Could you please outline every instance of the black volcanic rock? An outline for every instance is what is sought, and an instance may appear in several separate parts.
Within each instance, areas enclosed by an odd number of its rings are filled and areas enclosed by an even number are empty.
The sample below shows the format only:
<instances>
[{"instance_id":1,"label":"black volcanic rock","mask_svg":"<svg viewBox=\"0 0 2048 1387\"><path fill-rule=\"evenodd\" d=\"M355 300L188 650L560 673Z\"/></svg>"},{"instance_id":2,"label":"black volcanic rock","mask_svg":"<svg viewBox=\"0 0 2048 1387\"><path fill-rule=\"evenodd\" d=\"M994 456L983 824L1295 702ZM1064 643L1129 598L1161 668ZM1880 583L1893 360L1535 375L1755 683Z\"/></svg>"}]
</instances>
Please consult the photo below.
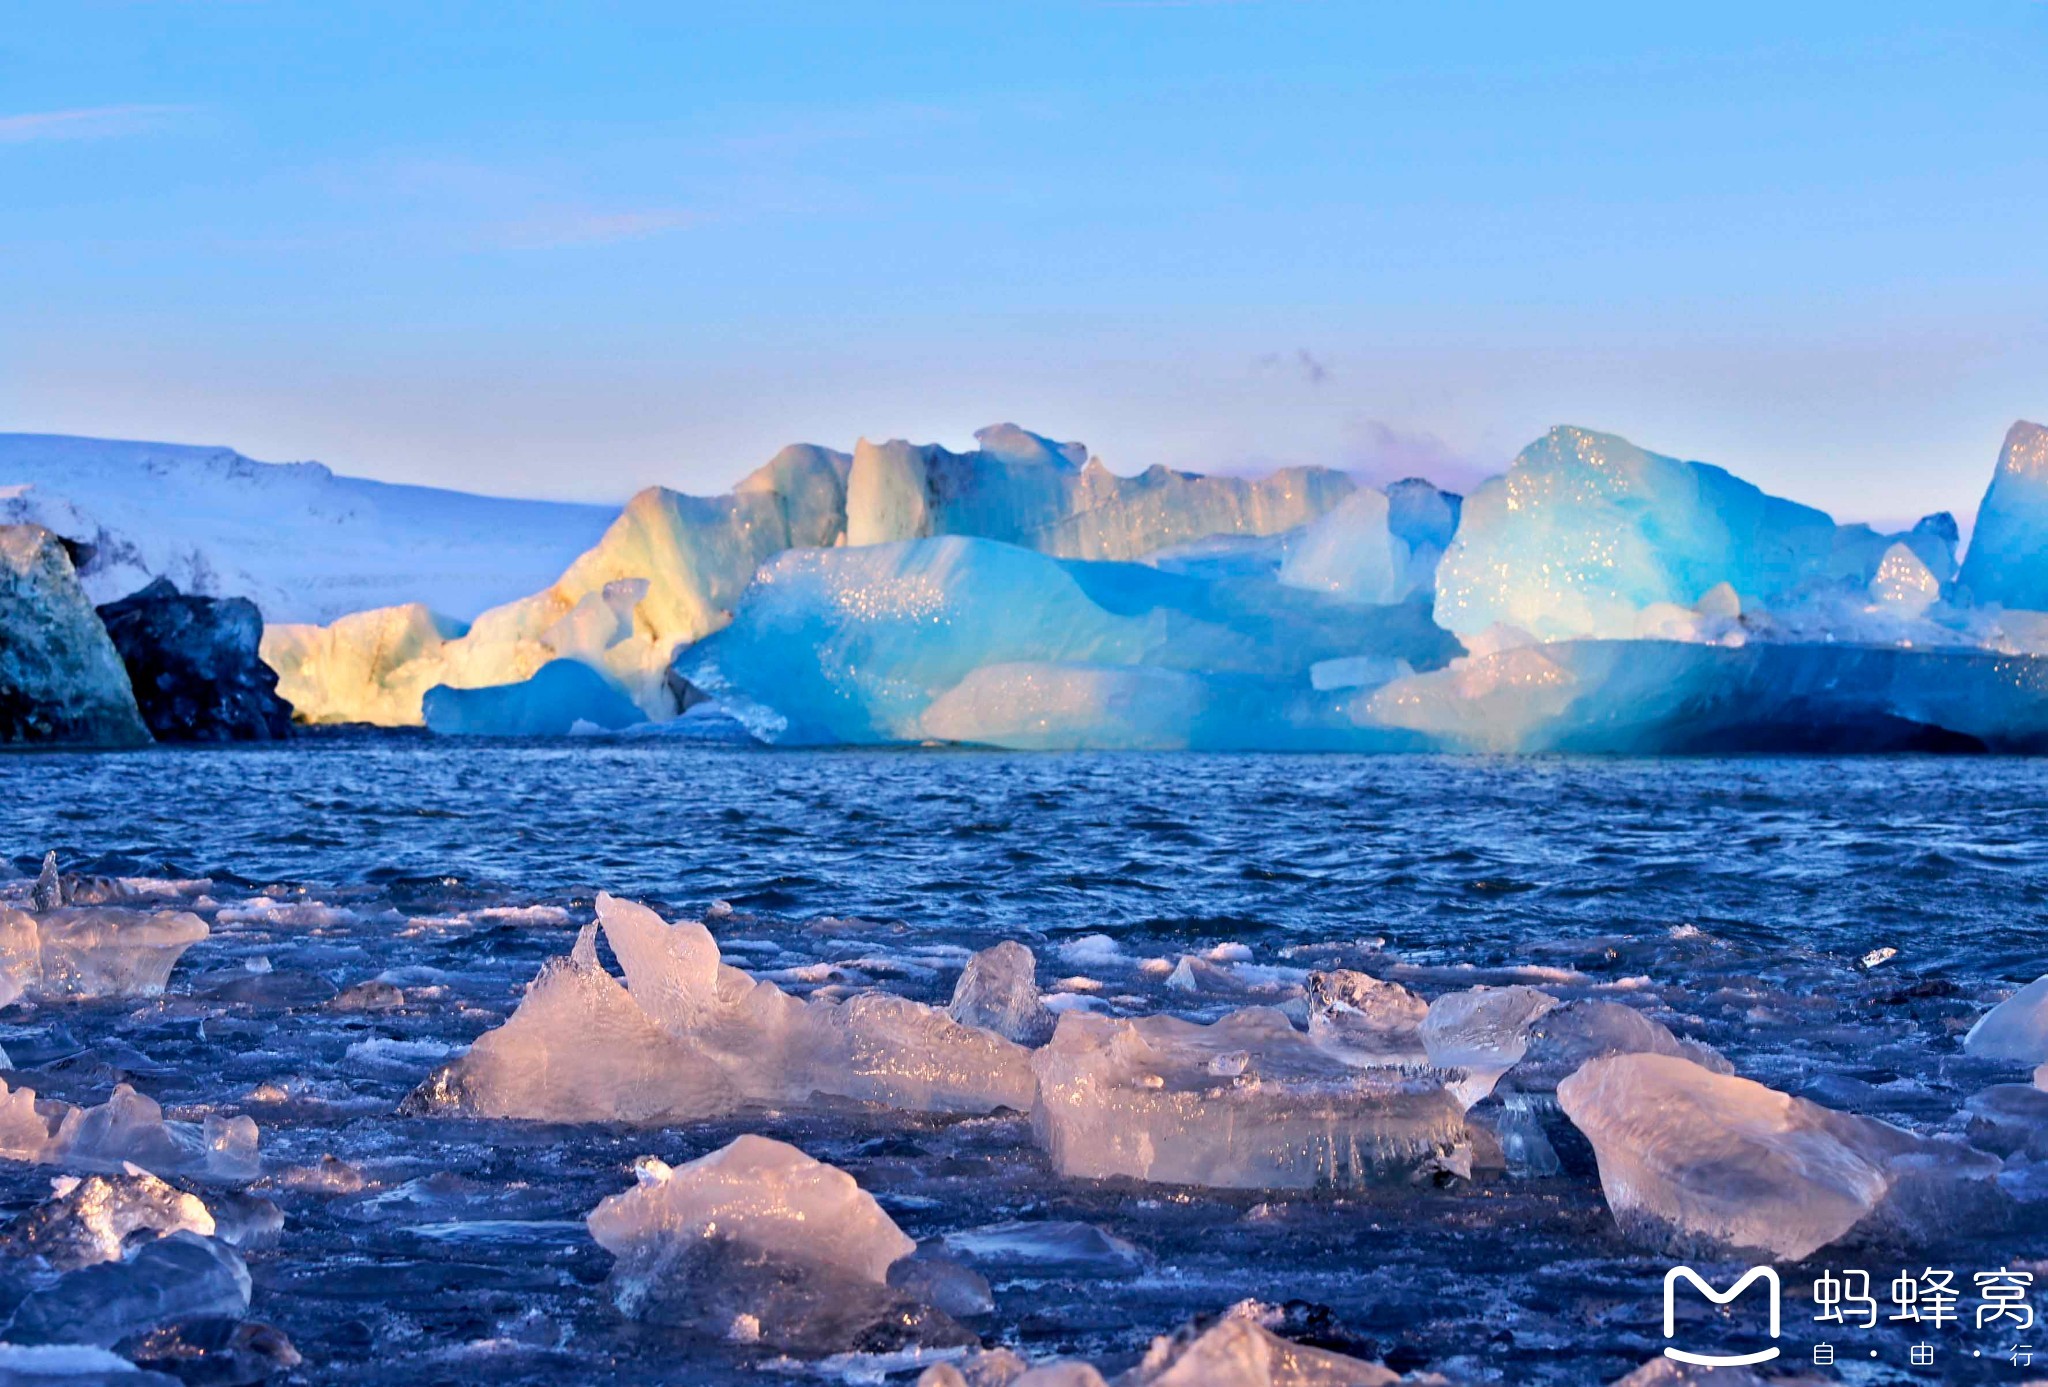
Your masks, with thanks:
<instances>
[{"instance_id":1,"label":"black volcanic rock","mask_svg":"<svg viewBox=\"0 0 2048 1387\"><path fill-rule=\"evenodd\" d=\"M263 621L255 604L244 598L211 598L181 594L170 581L160 578L138 592L96 609L127 668L142 718L161 742L278 740L291 734L291 706L276 694L277 676L258 656Z\"/></svg>"}]
</instances>

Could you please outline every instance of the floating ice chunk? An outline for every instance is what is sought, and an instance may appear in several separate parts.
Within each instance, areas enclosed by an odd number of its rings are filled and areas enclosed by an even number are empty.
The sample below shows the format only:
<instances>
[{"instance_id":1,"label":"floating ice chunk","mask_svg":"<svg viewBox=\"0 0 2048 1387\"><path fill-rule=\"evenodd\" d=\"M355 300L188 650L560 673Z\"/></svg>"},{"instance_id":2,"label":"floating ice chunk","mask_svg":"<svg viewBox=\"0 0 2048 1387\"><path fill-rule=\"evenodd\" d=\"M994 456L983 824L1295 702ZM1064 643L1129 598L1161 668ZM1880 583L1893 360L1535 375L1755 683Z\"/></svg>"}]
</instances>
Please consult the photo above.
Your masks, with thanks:
<instances>
[{"instance_id":1,"label":"floating ice chunk","mask_svg":"<svg viewBox=\"0 0 2048 1387\"><path fill-rule=\"evenodd\" d=\"M925 1369L916 1380L916 1387L1013 1387L1029 1368L1026 1361L1010 1350L998 1348L993 1350L972 1349L955 1362L935 1364Z\"/></svg>"},{"instance_id":2,"label":"floating ice chunk","mask_svg":"<svg viewBox=\"0 0 2048 1387\"><path fill-rule=\"evenodd\" d=\"M1686 1364L1664 1357L1658 1357L1645 1363L1614 1383L1610 1387L1765 1387L1765 1380L1744 1367L1703 1367Z\"/></svg>"},{"instance_id":3,"label":"floating ice chunk","mask_svg":"<svg viewBox=\"0 0 2048 1387\"><path fill-rule=\"evenodd\" d=\"M2007 1060L2029 1065L2039 1065L2048 1061L2048 975L2026 985L1982 1016L1965 1036L1964 1047L1967 1052L1981 1058Z\"/></svg>"},{"instance_id":4,"label":"floating ice chunk","mask_svg":"<svg viewBox=\"0 0 2048 1387\"><path fill-rule=\"evenodd\" d=\"M1205 1026L1165 1016L1120 1020L1079 1012L1064 1013L1049 1045L1032 1056L1039 1083L1033 1130L1061 1174L1094 1178L1124 1176L1163 1183L1233 1188L1347 1187L1418 1172L1455 1159L1464 1139L1463 1109L1436 1078L1392 1069L1356 1069L1325 1053L1273 1009L1249 1007Z\"/></svg>"},{"instance_id":5,"label":"floating ice chunk","mask_svg":"<svg viewBox=\"0 0 2048 1387\"><path fill-rule=\"evenodd\" d=\"M1490 1092L1497 1078L1522 1058L1528 1047L1530 1026L1559 1002L1555 997L1536 989L1518 985L1499 988L1481 986L1435 998L1418 1030L1430 1062L1439 1067L1464 1071L1466 1077L1455 1088L1468 1107Z\"/></svg>"},{"instance_id":6,"label":"floating ice chunk","mask_svg":"<svg viewBox=\"0 0 2048 1387\"><path fill-rule=\"evenodd\" d=\"M97 1263L67 1273L53 1285L31 1293L20 1305L5 1333L18 1343L78 1343L106 1347L134 1333L179 1320L215 1316L239 1318L248 1310L251 1281L242 1259L223 1243L181 1229L136 1247L123 1260Z\"/></svg>"},{"instance_id":7,"label":"floating ice chunk","mask_svg":"<svg viewBox=\"0 0 2048 1387\"><path fill-rule=\"evenodd\" d=\"M87 1108L66 1108L39 1159L45 1163L86 1171L121 1171L130 1163L160 1175L176 1175L232 1183L254 1180L260 1172L259 1135L255 1122L247 1116L228 1118L209 1113L201 1123L165 1120L159 1103L125 1084L117 1085L105 1104Z\"/></svg>"},{"instance_id":8,"label":"floating ice chunk","mask_svg":"<svg viewBox=\"0 0 2048 1387\"><path fill-rule=\"evenodd\" d=\"M62 1387L75 1383L98 1387L105 1382L134 1383L138 1387L172 1387L178 1380L155 1372L146 1373L127 1359L106 1349L74 1344L27 1345L0 1343L0 1382L12 1387Z\"/></svg>"},{"instance_id":9,"label":"floating ice chunk","mask_svg":"<svg viewBox=\"0 0 2048 1387\"><path fill-rule=\"evenodd\" d=\"M115 1346L143 1369L164 1374L167 1380L228 1387L232 1384L253 1384L272 1380L301 1365L304 1360L288 1337L274 1326L220 1316L183 1320L124 1338Z\"/></svg>"},{"instance_id":10,"label":"floating ice chunk","mask_svg":"<svg viewBox=\"0 0 2048 1387\"><path fill-rule=\"evenodd\" d=\"M684 1121L731 1110L747 1102L802 1104L822 1093L921 1111L987 1112L1005 1106L1027 1111L1036 1089L1027 1050L991 1032L958 1023L939 1009L883 993L805 1001L723 962L707 929L693 921L670 925L646 907L601 894L598 925L584 930L570 959L550 961L508 1023L480 1038L467 1055L439 1071L405 1100L406 1113L452 1111L556 1121ZM594 939L600 926L627 974L623 989L598 963Z\"/></svg>"},{"instance_id":11,"label":"floating ice chunk","mask_svg":"<svg viewBox=\"0 0 2048 1387\"><path fill-rule=\"evenodd\" d=\"M4 1247L19 1255L39 1257L57 1271L68 1271L95 1263L119 1261L134 1235L145 1231L159 1237L183 1229L209 1238L216 1233L215 1221L203 1200L171 1186L145 1171L133 1167L117 1175L58 1178L53 1197L18 1218L4 1235Z\"/></svg>"},{"instance_id":12,"label":"floating ice chunk","mask_svg":"<svg viewBox=\"0 0 2048 1387\"><path fill-rule=\"evenodd\" d=\"M1042 1045L1052 1036L1053 1016L1038 997L1038 960L1013 938L974 954L960 972L960 981L953 985L953 999L945 1013L964 1026L978 1026L1023 1045Z\"/></svg>"},{"instance_id":13,"label":"floating ice chunk","mask_svg":"<svg viewBox=\"0 0 2048 1387\"><path fill-rule=\"evenodd\" d=\"M507 1023L480 1037L462 1057L439 1070L407 1099L401 1110L411 1115L438 1112L570 1122L685 1122L726 1112L739 1105L740 1095L721 1068L704 1053L658 1026L618 982L598 965L592 952L588 960L560 957L545 964Z\"/></svg>"},{"instance_id":14,"label":"floating ice chunk","mask_svg":"<svg viewBox=\"0 0 2048 1387\"><path fill-rule=\"evenodd\" d=\"M1355 969L1312 972L1305 983L1309 1002L1308 1035L1318 1046L1350 1063L1361 1065L1426 1063L1427 1057L1419 1028L1430 1009L1427 1002L1400 984L1383 981Z\"/></svg>"},{"instance_id":15,"label":"floating ice chunk","mask_svg":"<svg viewBox=\"0 0 2048 1387\"><path fill-rule=\"evenodd\" d=\"M1711 1047L1677 1037L1664 1025L1629 1005L1599 1000L1574 1000L1544 1010L1526 1025L1524 1054L1505 1074L1502 1085L1526 1093L1552 1093L1561 1081L1590 1060L1620 1054L1658 1054L1686 1059L1716 1074L1733 1074L1733 1066Z\"/></svg>"},{"instance_id":16,"label":"floating ice chunk","mask_svg":"<svg viewBox=\"0 0 2048 1387\"><path fill-rule=\"evenodd\" d=\"M427 728L441 735L522 736L568 736L580 722L608 732L647 721L647 715L628 693L603 672L577 659L554 659L521 681L464 688L437 685L424 691L420 713Z\"/></svg>"},{"instance_id":17,"label":"floating ice chunk","mask_svg":"<svg viewBox=\"0 0 2048 1387\"><path fill-rule=\"evenodd\" d=\"M612 1297L625 1315L800 1351L828 1352L893 1322L906 1342L971 1342L944 1314L916 1304L888 1282L890 1267L915 1251L915 1245L851 1176L782 1142L748 1134L711 1154L674 1169L648 1157L637 1163L637 1187L599 1203L587 1220L593 1237L617 1259L611 1278Z\"/></svg>"},{"instance_id":18,"label":"floating ice chunk","mask_svg":"<svg viewBox=\"0 0 2048 1387\"><path fill-rule=\"evenodd\" d=\"M844 1043L829 1050L843 1056L841 1073L822 1068L808 1079L813 1090L916 1111L981 1113L1005 1107L1021 1112L1030 1110L1037 1091L1029 1051L991 1031L959 1023L940 1010L886 993L864 993L837 1005L821 1001L810 1003L810 1011L821 1015L828 1034L843 1035Z\"/></svg>"},{"instance_id":19,"label":"floating ice chunk","mask_svg":"<svg viewBox=\"0 0 2048 1387\"><path fill-rule=\"evenodd\" d=\"M1595 1059L1558 1085L1558 1103L1594 1146L1604 1193L1620 1227L1631 1235L1732 1252L1760 1251L1781 1259L1800 1260L1878 1214L1881 1222L1908 1231L1916 1224L1954 1227L1959 1212L1981 1197L1999 1162L1965 1147L1928 1141L1884 1123L1835 1111L1672 1056L1637 1054Z\"/></svg>"},{"instance_id":20,"label":"floating ice chunk","mask_svg":"<svg viewBox=\"0 0 2048 1387\"><path fill-rule=\"evenodd\" d=\"M998 1223L945 1234L942 1241L948 1251L976 1265L1037 1277L1074 1276L1094 1278L1140 1274L1151 1260L1136 1246L1092 1224L1058 1219Z\"/></svg>"},{"instance_id":21,"label":"floating ice chunk","mask_svg":"<svg viewBox=\"0 0 2048 1387\"><path fill-rule=\"evenodd\" d=\"M40 998L148 997L160 995L178 958L193 944L208 937L208 926L197 916L185 911L151 911L102 906L62 906L32 914L0 907L0 1005L22 995Z\"/></svg>"},{"instance_id":22,"label":"floating ice chunk","mask_svg":"<svg viewBox=\"0 0 2048 1387\"><path fill-rule=\"evenodd\" d=\"M52 911L64 904L62 885L55 850L46 852L37 878L31 892L31 908L38 912Z\"/></svg>"},{"instance_id":23,"label":"floating ice chunk","mask_svg":"<svg viewBox=\"0 0 2048 1387\"><path fill-rule=\"evenodd\" d=\"M1267 1308L1251 1303L1236 1308L1208 1329L1198 1332L1192 1326L1156 1339L1139 1365L1123 1381L1135 1387L1386 1387L1399 1381L1398 1375L1377 1364L1293 1343L1272 1333L1253 1317Z\"/></svg>"},{"instance_id":24,"label":"floating ice chunk","mask_svg":"<svg viewBox=\"0 0 2048 1387\"><path fill-rule=\"evenodd\" d=\"M257 1125L246 1115L227 1119L211 1113L200 1123L164 1120L159 1104L125 1084L117 1085L106 1104L84 1109L54 1101L39 1103L32 1088L20 1087L10 1090L0 1081L0 1157L85 1171L124 1173L130 1164L158 1173L231 1183L252 1180L260 1173Z\"/></svg>"}]
</instances>

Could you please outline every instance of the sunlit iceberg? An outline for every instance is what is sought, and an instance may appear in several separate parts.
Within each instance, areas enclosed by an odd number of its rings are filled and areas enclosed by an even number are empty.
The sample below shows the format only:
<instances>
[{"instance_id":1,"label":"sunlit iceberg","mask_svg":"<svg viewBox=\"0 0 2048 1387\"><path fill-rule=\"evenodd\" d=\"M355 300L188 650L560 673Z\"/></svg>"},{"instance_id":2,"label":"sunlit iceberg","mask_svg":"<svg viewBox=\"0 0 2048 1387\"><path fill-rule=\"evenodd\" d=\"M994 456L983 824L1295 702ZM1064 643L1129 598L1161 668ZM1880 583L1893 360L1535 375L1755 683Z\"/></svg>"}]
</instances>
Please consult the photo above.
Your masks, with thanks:
<instances>
[{"instance_id":1,"label":"sunlit iceberg","mask_svg":"<svg viewBox=\"0 0 2048 1387\"><path fill-rule=\"evenodd\" d=\"M1979 602L2038 611L2048 610L2048 427L2020 420L2011 427L2004 442L1993 478L1979 510L1968 551L1957 582Z\"/></svg>"}]
</instances>

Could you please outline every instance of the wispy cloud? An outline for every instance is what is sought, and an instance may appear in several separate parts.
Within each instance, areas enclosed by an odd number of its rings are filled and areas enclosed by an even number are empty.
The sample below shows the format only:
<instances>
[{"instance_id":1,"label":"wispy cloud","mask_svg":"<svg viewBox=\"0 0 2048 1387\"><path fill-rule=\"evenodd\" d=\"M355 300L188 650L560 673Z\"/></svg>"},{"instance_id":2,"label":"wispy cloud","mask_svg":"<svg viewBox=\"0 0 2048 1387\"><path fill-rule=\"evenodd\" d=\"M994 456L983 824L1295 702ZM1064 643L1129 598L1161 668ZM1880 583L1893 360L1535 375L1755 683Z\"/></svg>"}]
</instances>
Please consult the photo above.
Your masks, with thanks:
<instances>
[{"instance_id":1,"label":"wispy cloud","mask_svg":"<svg viewBox=\"0 0 2048 1387\"><path fill-rule=\"evenodd\" d=\"M0 115L0 144L17 144L46 141L102 139L148 133L191 111L191 106L130 104Z\"/></svg>"},{"instance_id":2,"label":"wispy cloud","mask_svg":"<svg viewBox=\"0 0 2048 1387\"><path fill-rule=\"evenodd\" d=\"M1331 373L1328 363L1305 348L1298 348L1292 353L1267 353L1255 358L1255 366L1262 372L1284 372L1296 375L1311 386L1321 386L1330 379Z\"/></svg>"}]
</instances>

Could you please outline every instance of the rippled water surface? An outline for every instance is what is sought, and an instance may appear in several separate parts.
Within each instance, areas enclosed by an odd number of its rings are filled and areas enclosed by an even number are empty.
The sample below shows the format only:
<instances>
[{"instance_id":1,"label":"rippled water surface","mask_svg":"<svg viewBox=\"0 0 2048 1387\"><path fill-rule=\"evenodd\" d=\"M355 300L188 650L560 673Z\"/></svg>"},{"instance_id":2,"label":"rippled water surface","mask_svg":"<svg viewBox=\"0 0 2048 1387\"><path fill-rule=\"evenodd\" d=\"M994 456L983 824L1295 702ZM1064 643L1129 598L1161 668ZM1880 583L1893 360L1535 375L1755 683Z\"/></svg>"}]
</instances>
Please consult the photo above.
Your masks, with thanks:
<instances>
[{"instance_id":1,"label":"rippled water surface","mask_svg":"<svg viewBox=\"0 0 2048 1387\"><path fill-rule=\"evenodd\" d=\"M397 1118L393 1107L440 1060L504 1017L543 958L566 951L600 887L691 916L714 908L732 957L842 989L872 986L943 1001L968 950L1015 937L1038 951L1043 986L1072 976L1113 1010L1209 1016L1249 1001L1298 1006L1300 969L1361 966L1431 994L1475 981L1534 980L1571 995L1624 995L1773 1085L1928 1131L1959 1131L1962 1098L2015 1074L1962 1058L1956 1038L1990 1001L2048 969L2048 762L1993 759L1567 761L759 752L645 744L453 744L397 738L255 750L0 756L6 855L25 874L53 847L71 871L213 880L214 935L185 956L162 1003L48 1006L0 1015L0 1036L40 1093L93 1102L124 1078L182 1112L249 1112L263 1129L267 1193L287 1214L279 1246L252 1256L256 1315L288 1331L315 1381L762 1381L758 1360L619 1321L602 1292L608 1260L577 1222L644 1151L684 1161L749 1128L788 1138L852 1171L918 1239L1011 1217L1087 1218L1144 1247L1155 1260L1146 1275L1100 1282L1000 1276L985 1340L1126 1365L1151 1335L1245 1297L1307 1302L1319 1336L1365 1355L1470 1380L1605 1382L1658 1350L1662 1261L1619 1240L1594 1182L1566 1177L1275 1201L1056 1181L1018 1118L952 1120L847 1110L651 1132ZM1110 934L1131 961L1247 945L1258 977L1190 994L1063 944ZM1989 1266L2040 1256L2048 1246L2026 1222L1943 1249L1873 1249L1865 1264L1892 1268L1908 1254ZM335 990L381 975L406 990L403 1009L371 1016L327 1007ZM300 1172L332 1153L364 1174L362 1191L319 1190ZM1933 1377L2005 1381L1965 1353L1977 1340L1955 1333ZM34 1202L48 1172L7 1170L1 1189L16 1208ZM1903 1365L1905 1340L1886 1328L1860 1340ZM1898 956L1866 970L1856 960L1883 945Z\"/></svg>"}]
</instances>

